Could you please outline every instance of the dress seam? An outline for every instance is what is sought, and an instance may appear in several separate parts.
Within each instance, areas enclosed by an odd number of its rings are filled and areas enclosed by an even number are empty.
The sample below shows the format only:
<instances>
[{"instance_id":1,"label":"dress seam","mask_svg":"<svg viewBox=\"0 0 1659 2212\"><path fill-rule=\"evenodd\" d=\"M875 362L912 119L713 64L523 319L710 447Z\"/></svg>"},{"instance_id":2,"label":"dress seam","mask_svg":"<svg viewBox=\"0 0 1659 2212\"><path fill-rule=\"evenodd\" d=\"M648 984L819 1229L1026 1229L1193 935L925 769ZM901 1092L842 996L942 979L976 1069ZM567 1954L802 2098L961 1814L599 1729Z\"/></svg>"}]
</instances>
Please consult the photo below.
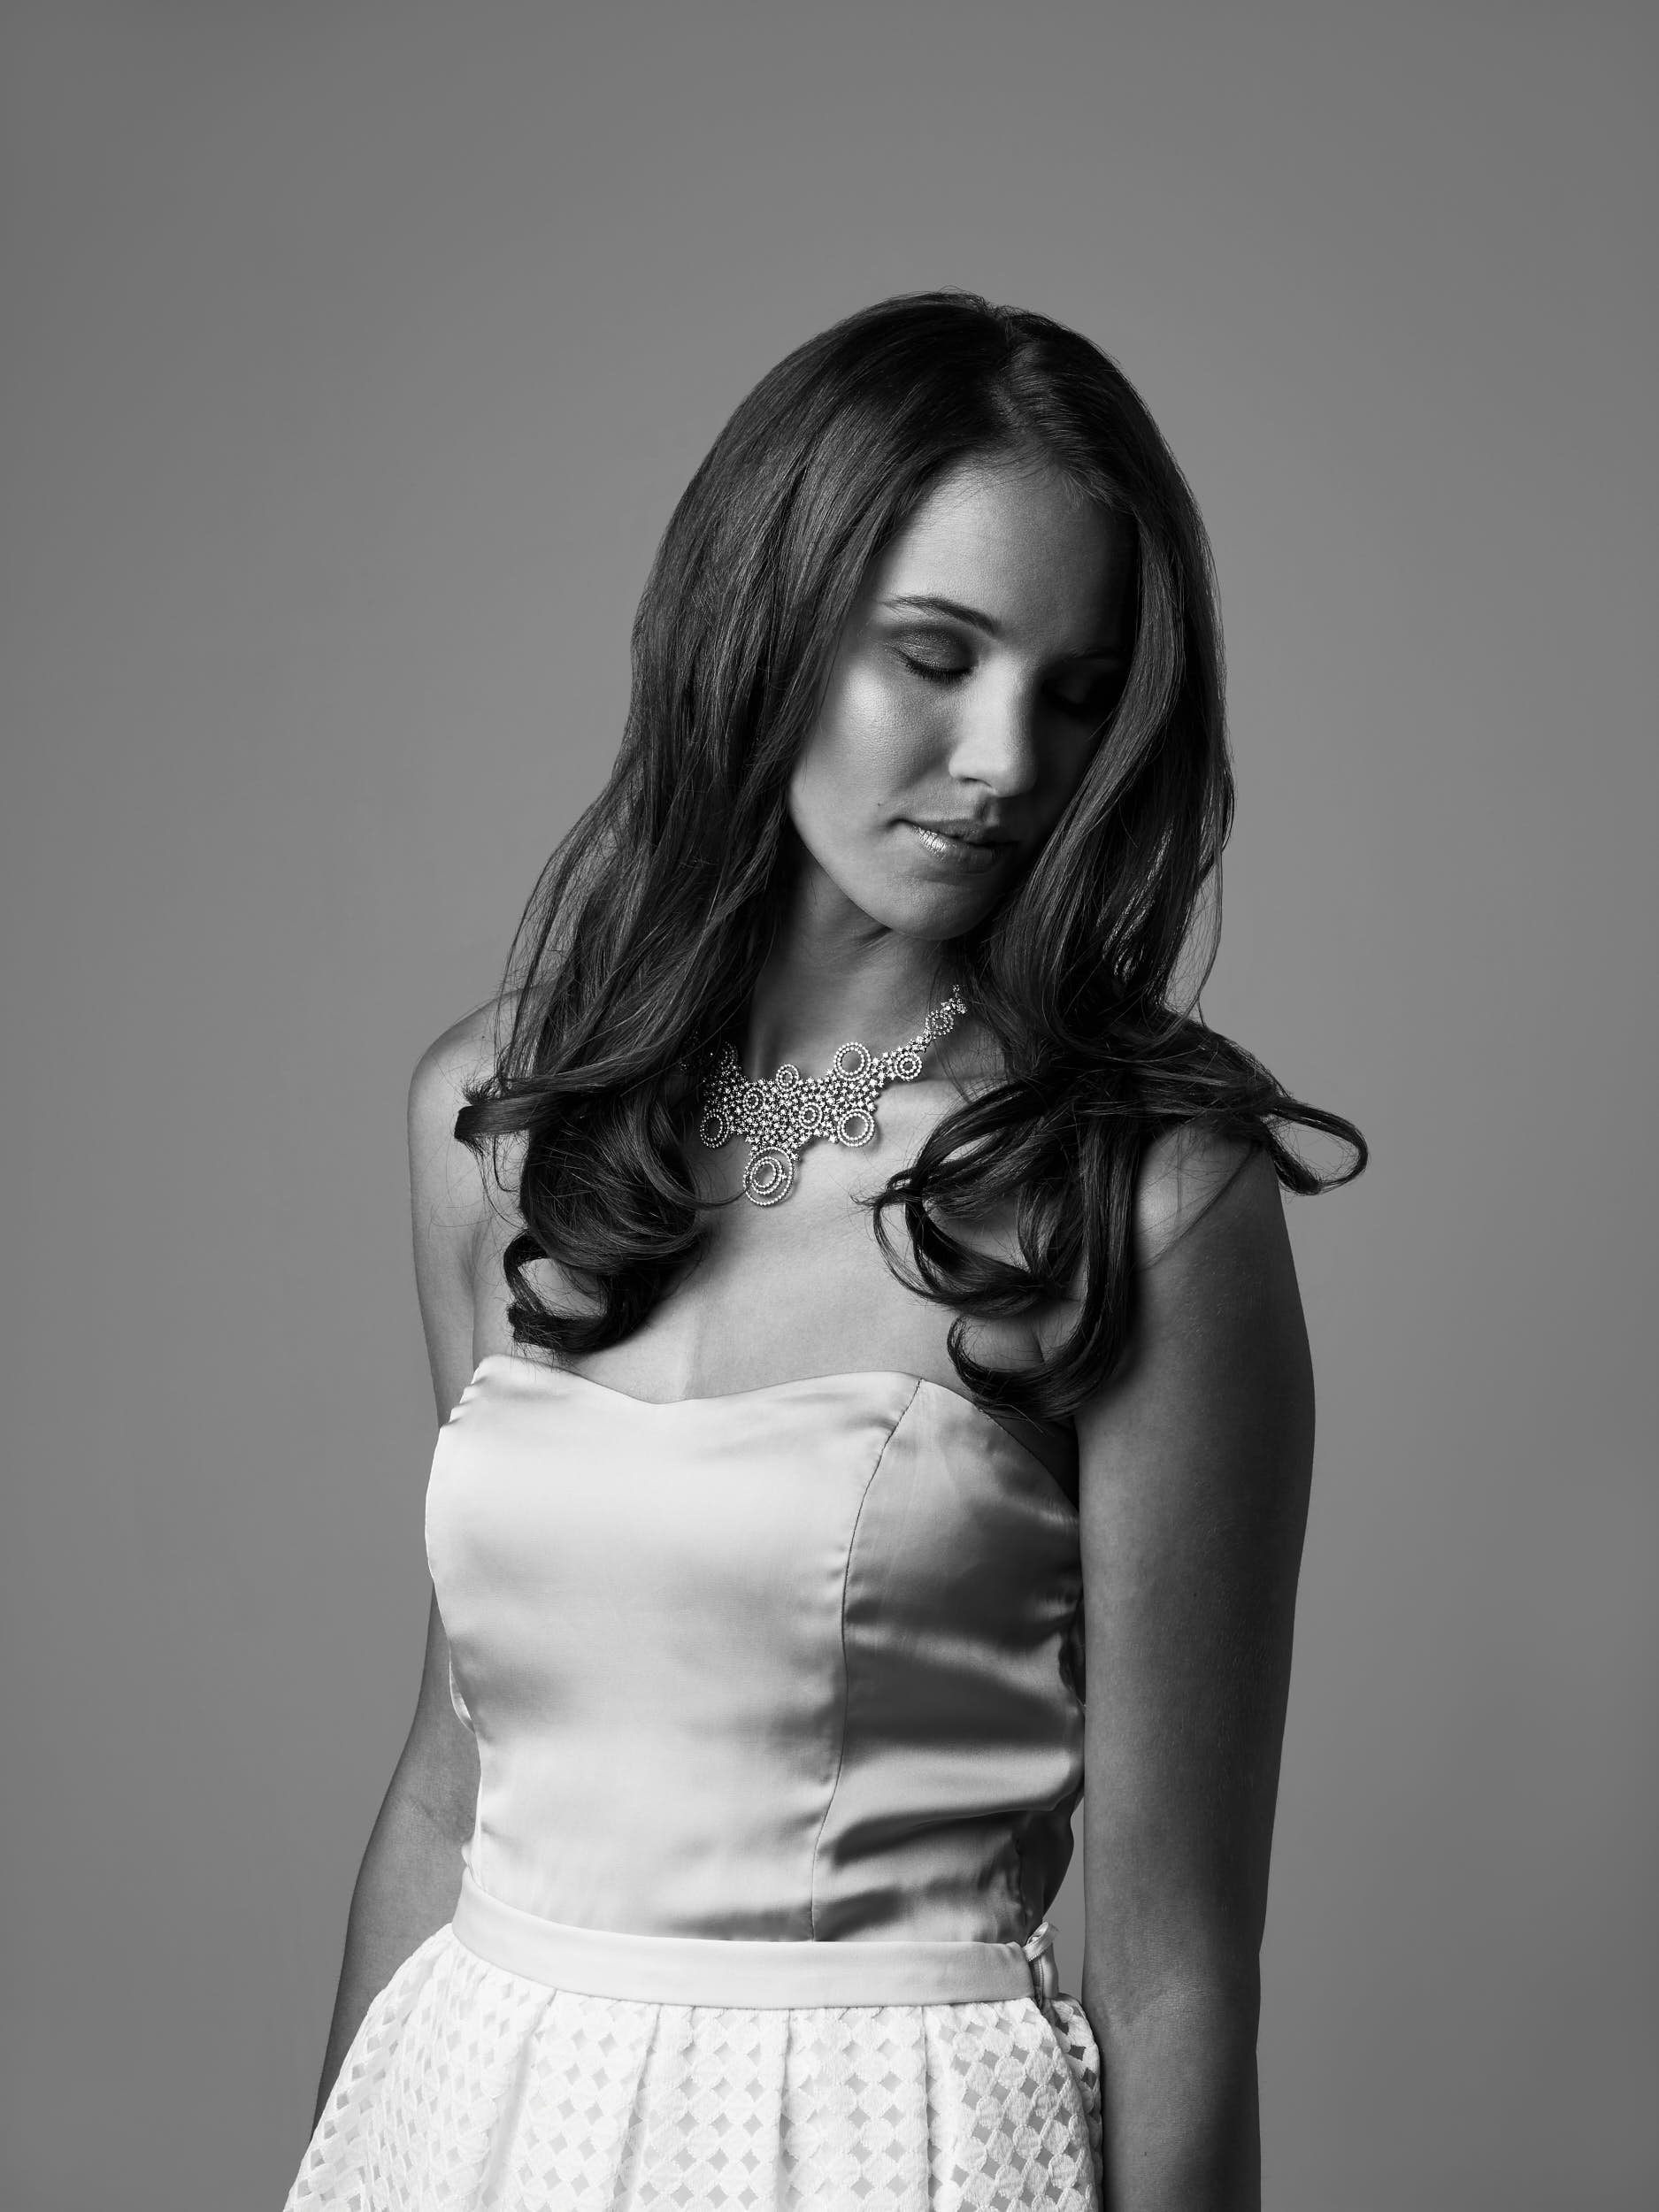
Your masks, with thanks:
<instances>
[{"instance_id":1,"label":"dress seam","mask_svg":"<svg viewBox=\"0 0 1659 2212\"><path fill-rule=\"evenodd\" d=\"M847 1640L847 1609L853 1557L864 1508L895 1435L920 1394L920 1381L917 1381L883 1439L858 1501L848 1540L839 1611L839 1632L842 1679L841 1709L836 1768L814 1840L809 1873L809 1928L811 1939L818 1939L817 1870L822 1841L844 1771L850 1704L850 1671Z\"/></svg>"}]
</instances>

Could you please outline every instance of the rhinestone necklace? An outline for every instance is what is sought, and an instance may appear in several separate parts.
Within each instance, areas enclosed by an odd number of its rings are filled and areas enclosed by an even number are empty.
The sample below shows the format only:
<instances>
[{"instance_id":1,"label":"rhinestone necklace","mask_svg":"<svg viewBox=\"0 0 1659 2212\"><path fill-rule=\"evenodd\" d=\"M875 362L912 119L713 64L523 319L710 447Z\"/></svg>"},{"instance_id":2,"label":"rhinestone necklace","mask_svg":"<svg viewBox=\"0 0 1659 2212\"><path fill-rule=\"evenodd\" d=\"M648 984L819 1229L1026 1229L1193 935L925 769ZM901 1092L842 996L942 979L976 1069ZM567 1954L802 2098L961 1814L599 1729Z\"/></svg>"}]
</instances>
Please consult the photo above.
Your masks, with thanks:
<instances>
[{"instance_id":1,"label":"rhinestone necklace","mask_svg":"<svg viewBox=\"0 0 1659 2212\"><path fill-rule=\"evenodd\" d=\"M698 1133L703 1145L714 1151L741 1135L752 1149L743 1177L743 1192L756 1206L772 1206L789 1194L801 1151L816 1138L853 1148L867 1146L876 1135L876 1102L887 1082L916 1080L930 1045L950 1032L967 1007L955 989L930 1012L923 1027L910 1041L879 1056L857 1041L841 1045L823 1078L805 1078L795 1064L785 1063L772 1079L746 1079L733 1046L722 1046L702 1081Z\"/></svg>"}]
</instances>

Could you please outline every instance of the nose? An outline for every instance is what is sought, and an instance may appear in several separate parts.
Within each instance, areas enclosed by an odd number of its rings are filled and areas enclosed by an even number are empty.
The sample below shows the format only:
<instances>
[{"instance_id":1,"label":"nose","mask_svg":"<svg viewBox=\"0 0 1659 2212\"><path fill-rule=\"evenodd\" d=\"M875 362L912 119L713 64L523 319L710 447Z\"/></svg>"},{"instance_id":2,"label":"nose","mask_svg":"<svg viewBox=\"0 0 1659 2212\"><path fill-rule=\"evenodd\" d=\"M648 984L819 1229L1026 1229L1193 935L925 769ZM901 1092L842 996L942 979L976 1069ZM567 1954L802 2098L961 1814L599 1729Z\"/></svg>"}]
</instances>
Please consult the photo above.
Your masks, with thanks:
<instances>
[{"instance_id":1,"label":"nose","mask_svg":"<svg viewBox=\"0 0 1659 2212\"><path fill-rule=\"evenodd\" d=\"M1015 680L995 680L987 675L962 698L954 730L949 765L952 777L959 782L980 785L1002 799L1021 796L1033 788L1040 772L1037 703L1023 684Z\"/></svg>"}]
</instances>

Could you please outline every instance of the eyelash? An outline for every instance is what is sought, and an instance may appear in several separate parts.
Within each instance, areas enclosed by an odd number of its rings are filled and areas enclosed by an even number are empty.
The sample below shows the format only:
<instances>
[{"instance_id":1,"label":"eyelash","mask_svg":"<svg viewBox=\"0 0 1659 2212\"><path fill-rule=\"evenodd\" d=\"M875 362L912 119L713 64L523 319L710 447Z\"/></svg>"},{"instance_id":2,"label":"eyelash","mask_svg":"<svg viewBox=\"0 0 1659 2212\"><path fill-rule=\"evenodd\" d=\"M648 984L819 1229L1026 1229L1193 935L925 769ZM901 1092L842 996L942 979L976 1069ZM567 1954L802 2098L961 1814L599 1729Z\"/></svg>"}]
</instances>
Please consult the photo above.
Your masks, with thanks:
<instances>
[{"instance_id":1,"label":"eyelash","mask_svg":"<svg viewBox=\"0 0 1659 2212\"><path fill-rule=\"evenodd\" d=\"M909 669L926 681L942 686L956 682L971 672L968 665L944 667L920 661L901 649L896 649L901 660ZM1103 719L1105 708L1093 702L1081 702L1056 698L1053 703L1064 712L1078 720L1093 724Z\"/></svg>"},{"instance_id":2,"label":"eyelash","mask_svg":"<svg viewBox=\"0 0 1659 2212\"><path fill-rule=\"evenodd\" d=\"M943 666L921 661L900 649L899 657L905 665L926 680L944 684L956 680L968 672L968 666Z\"/></svg>"}]
</instances>

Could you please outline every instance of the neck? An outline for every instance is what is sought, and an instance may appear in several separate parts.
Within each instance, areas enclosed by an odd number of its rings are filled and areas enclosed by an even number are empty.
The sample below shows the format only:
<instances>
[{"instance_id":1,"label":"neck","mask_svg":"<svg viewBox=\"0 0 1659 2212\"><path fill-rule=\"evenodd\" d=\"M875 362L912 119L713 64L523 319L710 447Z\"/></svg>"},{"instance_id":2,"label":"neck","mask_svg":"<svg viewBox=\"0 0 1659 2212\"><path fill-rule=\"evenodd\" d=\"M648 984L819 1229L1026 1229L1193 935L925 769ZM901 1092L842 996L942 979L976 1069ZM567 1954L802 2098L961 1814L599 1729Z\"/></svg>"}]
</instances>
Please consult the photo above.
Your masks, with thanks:
<instances>
[{"instance_id":1,"label":"neck","mask_svg":"<svg viewBox=\"0 0 1659 2212\"><path fill-rule=\"evenodd\" d=\"M818 1074L841 1043L856 1039L878 1054L909 1040L952 987L949 947L905 936L874 923L822 881L798 884L756 985L741 1056L747 1073L768 1077L787 1060L808 1074Z\"/></svg>"}]
</instances>

